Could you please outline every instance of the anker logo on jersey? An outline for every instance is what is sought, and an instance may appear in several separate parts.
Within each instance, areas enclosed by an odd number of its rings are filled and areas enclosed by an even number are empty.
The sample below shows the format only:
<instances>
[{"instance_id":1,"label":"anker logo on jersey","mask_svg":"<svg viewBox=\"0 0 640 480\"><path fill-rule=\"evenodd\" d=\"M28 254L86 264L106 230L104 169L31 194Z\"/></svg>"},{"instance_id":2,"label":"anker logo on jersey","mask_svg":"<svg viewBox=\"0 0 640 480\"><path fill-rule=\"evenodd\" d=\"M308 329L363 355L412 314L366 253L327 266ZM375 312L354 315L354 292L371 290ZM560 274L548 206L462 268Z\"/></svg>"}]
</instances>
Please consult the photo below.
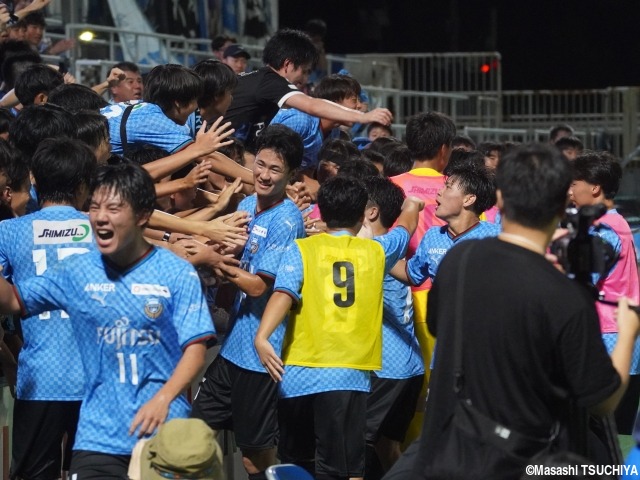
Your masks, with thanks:
<instances>
[{"instance_id":1,"label":"anker logo on jersey","mask_svg":"<svg viewBox=\"0 0 640 480\"><path fill-rule=\"evenodd\" d=\"M79 219L74 220L59 221L37 220L33 220L33 244L58 244L81 243L92 243L91 228L87 220Z\"/></svg>"}]
</instances>

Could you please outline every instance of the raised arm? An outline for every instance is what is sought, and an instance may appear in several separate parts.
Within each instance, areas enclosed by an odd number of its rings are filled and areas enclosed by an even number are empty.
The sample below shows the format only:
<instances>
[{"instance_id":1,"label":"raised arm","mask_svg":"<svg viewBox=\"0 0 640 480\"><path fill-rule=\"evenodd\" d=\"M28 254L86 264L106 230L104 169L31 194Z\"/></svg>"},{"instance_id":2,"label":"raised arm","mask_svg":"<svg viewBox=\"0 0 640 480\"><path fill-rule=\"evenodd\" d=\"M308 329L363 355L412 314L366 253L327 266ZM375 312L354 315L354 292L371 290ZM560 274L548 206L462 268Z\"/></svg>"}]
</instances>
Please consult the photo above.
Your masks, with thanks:
<instances>
[{"instance_id":1,"label":"raised arm","mask_svg":"<svg viewBox=\"0 0 640 480\"><path fill-rule=\"evenodd\" d=\"M396 226L401 226L407 229L410 235L413 235L417 227L418 223L419 214L424 207L424 202L418 198L413 196L408 196L405 200L403 204L401 213L397 221Z\"/></svg>"},{"instance_id":2,"label":"raised arm","mask_svg":"<svg viewBox=\"0 0 640 480\"><path fill-rule=\"evenodd\" d=\"M393 116L389 110L385 108L377 108L366 113L344 107L332 102L326 100L314 98L303 94L297 94L289 97L285 102L286 107L292 107L314 116L346 124L361 123L371 123L375 122L387 125L391 124Z\"/></svg>"},{"instance_id":3,"label":"raised arm","mask_svg":"<svg viewBox=\"0 0 640 480\"><path fill-rule=\"evenodd\" d=\"M620 385L616 391L605 400L591 409L592 413L603 415L611 413L615 410L626 390L629 380L629 375L632 355L635 341L640 330L640 320L637 313L629 309L628 300L622 297L619 301L617 314L618 330L617 342L611 354L611 360L621 379Z\"/></svg>"}]
</instances>

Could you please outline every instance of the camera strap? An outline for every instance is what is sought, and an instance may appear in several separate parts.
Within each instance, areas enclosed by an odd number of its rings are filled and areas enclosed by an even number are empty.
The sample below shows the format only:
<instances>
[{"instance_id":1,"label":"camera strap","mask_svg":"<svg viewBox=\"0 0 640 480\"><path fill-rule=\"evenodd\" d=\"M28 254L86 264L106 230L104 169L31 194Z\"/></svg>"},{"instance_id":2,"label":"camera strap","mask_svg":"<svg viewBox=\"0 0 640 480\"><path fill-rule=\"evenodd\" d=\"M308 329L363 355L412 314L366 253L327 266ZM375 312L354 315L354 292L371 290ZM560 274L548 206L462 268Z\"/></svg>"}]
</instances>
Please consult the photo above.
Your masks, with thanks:
<instances>
[{"instance_id":1,"label":"camera strap","mask_svg":"<svg viewBox=\"0 0 640 480\"><path fill-rule=\"evenodd\" d=\"M129 149L126 130L126 124L132 110L135 105L128 105L124 111L120 124L120 138L123 151L123 155L126 157L130 149Z\"/></svg>"}]
</instances>

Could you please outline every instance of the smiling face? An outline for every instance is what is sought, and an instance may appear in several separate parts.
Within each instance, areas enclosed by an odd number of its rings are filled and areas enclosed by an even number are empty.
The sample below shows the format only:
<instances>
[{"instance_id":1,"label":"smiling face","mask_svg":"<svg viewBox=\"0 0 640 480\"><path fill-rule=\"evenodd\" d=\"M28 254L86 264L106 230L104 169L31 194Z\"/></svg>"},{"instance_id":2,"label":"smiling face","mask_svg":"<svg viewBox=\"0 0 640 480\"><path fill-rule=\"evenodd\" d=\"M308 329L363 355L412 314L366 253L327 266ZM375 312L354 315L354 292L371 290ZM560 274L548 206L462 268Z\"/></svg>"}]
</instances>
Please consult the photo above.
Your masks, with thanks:
<instances>
[{"instance_id":1,"label":"smiling face","mask_svg":"<svg viewBox=\"0 0 640 480\"><path fill-rule=\"evenodd\" d=\"M142 234L143 228L149 218L149 214L136 214L129 203L125 202L119 194L110 189L104 187L96 190L92 196L89 211L89 218L94 233L96 244L101 253L115 263L122 266L129 265L142 256L146 247Z\"/></svg>"},{"instance_id":2,"label":"smiling face","mask_svg":"<svg viewBox=\"0 0 640 480\"><path fill-rule=\"evenodd\" d=\"M290 178L290 173L286 164L280 155L272 149L267 148L259 151L256 156L253 169L255 186L254 184L255 191L258 197L258 202L262 209L267 208L276 203L284 198L286 186Z\"/></svg>"}]
</instances>

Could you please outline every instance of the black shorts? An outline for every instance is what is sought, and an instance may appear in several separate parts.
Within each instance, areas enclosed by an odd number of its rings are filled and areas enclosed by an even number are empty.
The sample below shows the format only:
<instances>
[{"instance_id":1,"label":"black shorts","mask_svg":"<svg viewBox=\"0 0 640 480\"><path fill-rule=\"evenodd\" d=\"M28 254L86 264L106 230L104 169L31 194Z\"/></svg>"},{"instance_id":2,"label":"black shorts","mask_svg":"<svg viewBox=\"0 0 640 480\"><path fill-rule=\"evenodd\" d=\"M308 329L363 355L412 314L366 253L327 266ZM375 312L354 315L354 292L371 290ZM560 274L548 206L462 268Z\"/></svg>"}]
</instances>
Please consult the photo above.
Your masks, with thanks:
<instances>
[{"instance_id":1,"label":"black shorts","mask_svg":"<svg viewBox=\"0 0 640 480\"><path fill-rule=\"evenodd\" d=\"M16 399L14 405L13 422L11 478L21 477L36 480L44 479L59 478L61 470L68 470L71 454L71 449L74 443L81 401L33 401ZM63 456L61 446L65 433L67 437Z\"/></svg>"},{"instance_id":2,"label":"black shorts","mask_svg":"<svg viewBox=\"0 0 640 480\"><path fill-rule=\"evenodd\" d=\"M102 480L106 479L123 480L128 480L128 469L131 457L127 455L117 455L88 451L74 451L73 454L69 476L72 480Z\"/></svg>"},{"instance_id":3,"label":"black shorts","mask_svg":"<svg viewBox=\"0 0 640 480\"><path fill-rule=\"evenodd\" d=\"M279 403L280 440L277 453L282 463L297 463L303 465L311 462L315 459L315 471L318 476L322 475L347 478L352 477L362 477L364 473L365 455L366 392L346 391L331 391L297 397L281 399Z\"/></svg>"},{"instance_id":4,"label":"black shorts","mask_svg":"<svg viewBox=\"0 0 640 480\"><path fill-rule=\"evenodd\" d=\"M243 369L218 355L208 368L200 385L193 403L191 417L203 419L213 430L233 430L236 442L240 449L261 450L276 447L278 439L278 425L277 414L278 386L268 374Z\"/></svg>"},{"instance_id":5,"label":"black shorts","mask_svg":"<svg viewBox=\"0 0 640 480\"><path fill-rule=\"evenodd\" d=\"M396 441L403 442L408 428L416 410L417 403L424 379L423 375L416 376L401 380L379 378L373 373L371 379L371 391L367 400L366 443L375 443L381 435Z\"/></svg>"}]
</instances>

